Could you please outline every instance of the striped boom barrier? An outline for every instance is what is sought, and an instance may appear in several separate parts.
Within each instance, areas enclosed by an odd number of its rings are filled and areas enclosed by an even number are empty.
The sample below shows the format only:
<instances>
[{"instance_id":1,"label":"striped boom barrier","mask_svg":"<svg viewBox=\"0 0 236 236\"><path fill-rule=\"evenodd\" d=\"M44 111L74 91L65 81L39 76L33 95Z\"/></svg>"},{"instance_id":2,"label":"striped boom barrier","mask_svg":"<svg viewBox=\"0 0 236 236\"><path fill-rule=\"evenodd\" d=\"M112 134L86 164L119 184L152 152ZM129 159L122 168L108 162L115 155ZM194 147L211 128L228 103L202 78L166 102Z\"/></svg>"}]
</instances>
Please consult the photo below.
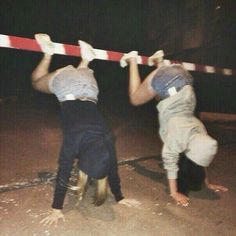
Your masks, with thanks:
<instances>
[{"instance_id":1,"label":"striped boom barrier","mask_svg":"<svg viewBox=\"0 0 236 236\"><path fill-rule=\"evenodd\" d=\"M35 39L31 39L27 38L12 36L0 34L0 47L31 51L42 52L40 46ZM221 74L227 76L231 76L236 75L236 69L222 68L206 65L197 64L186 62L182 62L174 60L164 60L168 64L178 63L183 65L186 70L192 71L196 71L206 73L212 73ZM80 47L77 45L71 45L59 43L54 42L55 50L55 54L71 56L76 56L76 57L80 56ZM113 61L119 62L122 57L123 57L125 53L105 50L99 49L94 49L95 55L96 55L95 59ZM138 64L147 65L148 57L146 56L140 56L142 61Z\"/></svg>"}]
</instances>

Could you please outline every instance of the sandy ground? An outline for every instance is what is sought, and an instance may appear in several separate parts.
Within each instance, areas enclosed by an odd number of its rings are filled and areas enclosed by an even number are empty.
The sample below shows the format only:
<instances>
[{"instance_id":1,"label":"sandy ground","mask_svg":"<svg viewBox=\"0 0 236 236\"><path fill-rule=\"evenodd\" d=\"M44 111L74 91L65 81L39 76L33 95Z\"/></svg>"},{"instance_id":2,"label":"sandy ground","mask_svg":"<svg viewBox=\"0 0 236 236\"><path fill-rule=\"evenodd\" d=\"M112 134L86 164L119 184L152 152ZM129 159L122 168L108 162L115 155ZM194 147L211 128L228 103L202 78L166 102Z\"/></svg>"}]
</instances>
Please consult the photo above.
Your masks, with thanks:
<instances>
[{"instance_id":1,"label":"sandy ground","mask_svg":"<svg viewBox=\"0 0 236 236\"><path fill-rule=\"evenodd\" d=\"M190 206L186 208L176 206L168 194L166 186L166 179L160 158L161 144L157 132L157 128L152 121L143 119L124 120L114 117L111 123L117 138L116 145L123 193L128 198L134 198L142 202L140 208L129 208L115 203L111 193L103 206L96 207L92 204L94 193L94 185L89 186L85 199L76 207L77 197L74 191L69 190L67 195L63 212L66 218L66 222L62 222L56 227L45 227L38 223L46 216L50 208L54 186L54 182L43 182L38 177L39 173L46 172L55 173L57 166L57 159L61 142L60 122L55 110L41 109L36 109L32 107L7 104L0 107L0 219L0 236L6 236L11 235L15 236L68 235L124 236L189 235L236 235L236 157L236 126L234 122L228 123L207 123L208 132L220 142L219 151L209 170L211 178L217 183L221 183L230 189L227 193L214 193L205 189L190 194L191 202ZM137 159L129 162L124 161L132 159Z\"/></svg>"}]
</instances>

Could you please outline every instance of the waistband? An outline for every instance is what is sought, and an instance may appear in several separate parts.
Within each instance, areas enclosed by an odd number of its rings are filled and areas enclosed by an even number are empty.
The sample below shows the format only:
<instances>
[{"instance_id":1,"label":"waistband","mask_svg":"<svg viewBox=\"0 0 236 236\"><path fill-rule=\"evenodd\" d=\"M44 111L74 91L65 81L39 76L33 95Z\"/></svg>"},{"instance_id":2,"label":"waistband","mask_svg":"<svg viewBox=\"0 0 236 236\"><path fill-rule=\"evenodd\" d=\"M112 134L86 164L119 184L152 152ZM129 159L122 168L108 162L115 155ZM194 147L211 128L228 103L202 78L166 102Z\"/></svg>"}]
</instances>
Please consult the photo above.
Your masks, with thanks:
<instances>
[{"instance_id":1,"label":"waistband","mask_svg":"<svg viewBox=\"0 0 236 236\"><path fill-rule=\"evenodd\" d=\"M68 94L66 95L65 96L65 100L64 98L63 102L66 101L80 100L81 101L88 101L92 102L96 104L97 102L97 100L93 98L82 96L83 97L79 96L75 96L72 94Z\"/></svg>"}]
</instances>

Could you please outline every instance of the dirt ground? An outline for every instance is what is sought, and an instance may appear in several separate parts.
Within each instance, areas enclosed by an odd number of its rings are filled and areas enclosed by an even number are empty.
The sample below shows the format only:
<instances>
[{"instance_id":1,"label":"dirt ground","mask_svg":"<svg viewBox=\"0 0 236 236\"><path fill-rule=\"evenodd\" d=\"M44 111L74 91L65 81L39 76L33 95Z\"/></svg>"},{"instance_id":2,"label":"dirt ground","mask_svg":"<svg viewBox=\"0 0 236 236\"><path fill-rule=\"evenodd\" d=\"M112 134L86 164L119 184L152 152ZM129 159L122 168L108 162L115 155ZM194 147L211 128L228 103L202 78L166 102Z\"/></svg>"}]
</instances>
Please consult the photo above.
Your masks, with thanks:
<instances>
[{"instance_id":1,"label":"dirt ground","mask_svg":"<svg viewBox=\"0 0 236 236\"><path fill-rule=\"evenodd\" d=\"M92 204L94 192L94 185L89 186L85 199L76 207L76 194L72 190L68 191L63 211L67 220L56 227L47 227L38 223L47 215L51 205L54 186L54 181L43 181L37 177L43 172L56 173L57 159L61 142L60 124L57 112L53 110L10 104L5 104L0 107L0 212L0 236L28 236L55 235L72 236L76 235L87 236L121 236L192 235L236 235L236 132L236 124L232 122L216 123L206 123L209 133L219 141L219 148L218 153L209 170L211 178L215 183L221 183L229 188L228 193L213 193L206 189L190 193L191 205L186 208L176 206L168 194L165 175L160 158L161 146L156 127L152 121L135 118L123 120L112 116L112 127L117 139L116 146L123 193L128 198L135 198L143 204L138 208L129 208L115 203L111 193L103 206L96 207Z\"/></svg>"}]
</instances>

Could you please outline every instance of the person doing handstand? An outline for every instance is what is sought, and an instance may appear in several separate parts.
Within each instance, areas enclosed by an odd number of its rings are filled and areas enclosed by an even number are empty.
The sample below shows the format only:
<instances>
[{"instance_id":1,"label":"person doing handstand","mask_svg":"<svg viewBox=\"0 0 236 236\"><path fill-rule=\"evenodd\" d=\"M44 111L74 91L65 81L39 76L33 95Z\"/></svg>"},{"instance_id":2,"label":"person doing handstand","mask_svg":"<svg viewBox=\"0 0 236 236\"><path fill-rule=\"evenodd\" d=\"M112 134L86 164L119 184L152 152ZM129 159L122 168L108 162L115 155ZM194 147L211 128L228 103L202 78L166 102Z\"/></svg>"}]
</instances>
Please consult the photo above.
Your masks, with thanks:
<instances>
[{"instance_id":1,"label":"person doing handstand","mask_svg":"<svg viewBox=\"0 0 236 236\"><path fill-rule=\"evenodd\" d=\"M208 135L203 123L199 119L195 117L194 112L196 104L196 99L193 84L193 76L179 64L174 64L168 65L163 58L164 54L162 50L157 52L147 60L151 66L156 64L157 68L148 75L142 83L139 73L137 62L140 58L135 50L122 57L120 62L122 67L129 63L129 96L131 104L136 106L141 105L155 98L159 101L157 108L159 115L159 123L160 127L159 132L162 142L163 140L162 157L165 170L166 168L170 194L175 201L182 206L186 206L190 203L187 195L189 190L199 190L200 185L205 181L207 187L215 191L219 191L226 192L228 189L220 185L215 185L209 183L205 167L208 167L212 161L217 151L217 141Z\"/></svg>"},{"instance_id":2,"label":"person doing handstand","mask_svg":"<svg viewBox=\"0 0 236 236\"><path fill-rule=\"evenodd\" d=\"M56 70L56 71L49 73L49 68L55 48L49 36L45 34L36 34L35 37L44 54L43 58L35 69L32 74L32 86L37 90L44 93L55 94L60 103L60 107L63 133L63 142L58 162L59 167L57 172L56 183L51 214L40 222L49 225L56 223L60 218L65 219L62 210L69 180L73 166L74 160L78 158L79 177L78 186L79 201L83 198L88 177L91 177L97 180L97 193L95 201L95 205L100 205L105 201L107 188L106 185L107 178L111 190L117 202L129 206L138 206L140 203L134 199L125 199L121 191L120 180L118 173L117 162L113 136L105 121L97 107L99 89L92 70L87 66L95 58L92 46L82 41L79 41L80 45L82 59L77 67L70 65Z\"/></svg>"}]
</instances>

